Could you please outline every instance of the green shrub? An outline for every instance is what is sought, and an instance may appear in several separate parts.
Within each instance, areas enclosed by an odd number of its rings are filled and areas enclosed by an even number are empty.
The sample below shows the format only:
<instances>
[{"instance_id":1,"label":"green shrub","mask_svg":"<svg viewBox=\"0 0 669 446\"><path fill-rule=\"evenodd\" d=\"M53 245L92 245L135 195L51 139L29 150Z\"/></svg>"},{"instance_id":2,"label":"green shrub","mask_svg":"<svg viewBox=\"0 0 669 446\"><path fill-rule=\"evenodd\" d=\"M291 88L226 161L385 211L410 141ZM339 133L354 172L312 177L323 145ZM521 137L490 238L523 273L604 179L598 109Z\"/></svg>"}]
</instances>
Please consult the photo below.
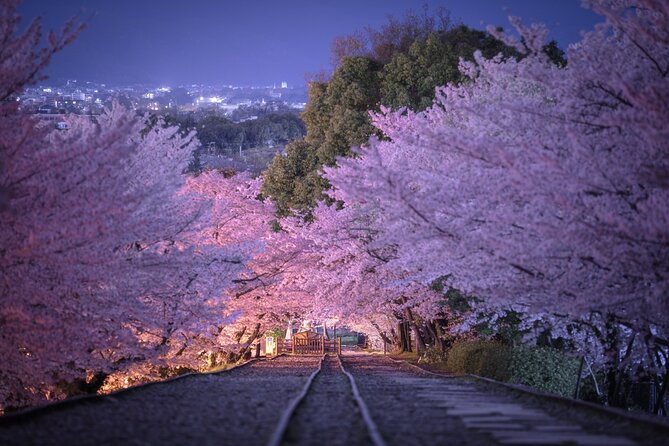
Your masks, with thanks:
<instances>
[{"instance_id":1,"label":"green shrub","mask_svg":"<svg viewBox=\"0 0 669 446\"><path fill-rule=\"evenodd\" d=\"M473 374L490 378L502 381L508 381L511 375L510 370L512 358L512 352L510 347L499 342L493 341L475 340L477 341L459 341L453 344L448 353L446 367L449 372L461 374Z\"/></svg>"},{"instance_id":2,"label":"green shrub","mask_svg":"<svg viewBox=\"0 0 669 446\"><path fill-rule=\"evenodd\" d=\"M165 366L160 366L158 369L158 374L161 379L166 379L178 376L189 373L197 372L197 370L191 368L186 366L179 366L181 365L173 366L167 365Z\"/></svg>"},{"instance_id":3,"label":"green shrub","mask_svg":"<svg viewBox=\"0 0 669 446\"><path fill-rule=\"evenodd\" d=\"M579 367L579 359L568 356L556 349L547 347L541 347L521 346L512 348L505 344L495 341L474 340L476 341L461 341L454 343L447 355L446 368L450 373L465 374L473 374L507 382L529 386L536 389L569 397L573 395L575 389Z\"/></svg>"},{"instance_id":4,"label":"green shrub","mask_svg":"<svg viewBox=\"0 0 669 446\"><path fill-rule=\"evenodd\" d=\"M568 356L559 350L547 347L535 347L521 346L513 349L512 360L510 369L511 373L510 382L529 386L544 391L570 397L574 395L579 367L579 360Z\"/></svg>"},{"instance_id":5,"label":"green shrub","mask_svg":"<svg viewBox=\"0 0 669 446\"><path fill-rule=\"evenodd\" d=\"M437 347L429 346L421 356L418 360L418 363L430 364L434 364L442 362L445 360L445 356L444 352Z\"/></svg>"}]
</instances>

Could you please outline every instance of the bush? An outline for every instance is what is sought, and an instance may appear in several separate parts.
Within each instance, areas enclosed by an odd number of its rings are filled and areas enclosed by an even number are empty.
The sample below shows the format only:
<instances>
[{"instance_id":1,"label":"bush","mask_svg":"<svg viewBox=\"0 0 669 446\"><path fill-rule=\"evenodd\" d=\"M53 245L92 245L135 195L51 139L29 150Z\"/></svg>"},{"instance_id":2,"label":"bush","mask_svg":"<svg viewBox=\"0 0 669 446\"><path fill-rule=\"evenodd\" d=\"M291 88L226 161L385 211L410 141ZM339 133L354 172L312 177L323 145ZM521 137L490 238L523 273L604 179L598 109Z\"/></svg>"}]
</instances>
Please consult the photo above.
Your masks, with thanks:
<instances>
[{"instance_id":1,"label":"bush","mask_svg":"<svg viewBox=\"0 0 669 446\"><path fill-rule=\"evenodd\" d=\"M442 362L445 360L445 353L437 347L429 346L425 351L418 360L418 363L430 364L434 364Z\"/></svg>"},{"instance_id":2,"label":"bush","mask_svg":"<svg viewBox=\"0 0 669 446\"><path fill-rule=\"evenodd\" d=\"M198 372L194 369L186 366L173 366L168 365L164 366L160 366L158 369L158 374L161 379L166 379L182 375L184 374Z\"/></svg>"},{"instance_id":3,"label":"bush","mask_svg":"<svg viewBox=\"0 0 669 446\"><path fill-rule=\"evenodd\" d=\"M461 374L473 374L490 378L502 381L508 381L511 375L510 370L512 359L512 352L510 347L497 341L491 341L478 340L474 341L461 341L454 343L448 353L446 367L449 372Z\"/></svg>"},{"instance_id":4,"label":"bush","mask_svg":"<svg viewBox=\"0 0 669 446\"><path fill-rule=\"evenodd\" d=\"M556 349L547 347L535 347L522 346L514 348L511 366L511 382L526 385L544 391L569 397L573 396L576 386L579 367L579 359L568 356Z\"/></svg>"},{"instance_id":5,"label":"bush","mask_svg":"<svg viewBox=\"0 0 669 446\"><path fill-rule=\"evenodd\" d=\"M446 367L449 372L461 374L473 374L511 383L529 386L539 390L569 397L573 396L576 385L579 366L579 358L573 358L554 348L525 346L511 347L497 341L457 341L448 352Z\"/></svg>"}]
</instances>

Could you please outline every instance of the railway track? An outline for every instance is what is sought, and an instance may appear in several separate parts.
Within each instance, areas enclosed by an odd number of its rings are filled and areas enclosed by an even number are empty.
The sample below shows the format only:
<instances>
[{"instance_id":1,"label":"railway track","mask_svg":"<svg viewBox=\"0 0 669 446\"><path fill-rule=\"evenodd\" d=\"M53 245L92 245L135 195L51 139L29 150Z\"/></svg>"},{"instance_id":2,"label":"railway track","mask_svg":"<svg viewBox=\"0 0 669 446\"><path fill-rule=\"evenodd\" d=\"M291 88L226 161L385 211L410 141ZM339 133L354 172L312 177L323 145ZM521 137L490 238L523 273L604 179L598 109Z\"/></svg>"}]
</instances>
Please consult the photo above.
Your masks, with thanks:
<instances>
[{"instance_id":1,"label":"railway track","mask_svg":"<svg viewBox=\"0 0 669 446\"><path fill-rule=\"evenodd\" d=\"M0 418L0 445L7 446L43 445L47 446L124 445L185 445L190 444L218 446L225 445L265 445L286 406L301 390L320 363L320 357L294 357L283 356L270 360L259 360L231 370L212 374L195 374L170 381L141 386L109 395L70 401L16 415Z\"/></svg>"},{"instance_id":2,"label":"railway track","mask_svg":"<svg viewBox=\"0 0 669 446\"><path fill-rule=\"evenodd\" d=\"M345 370L339 355L324 355L318 368L311 376L300 393L285 410L267 446L296 445L312 445L316 444L341 445L386 446L357 387L354 377Z\"/></svg>"},{"instance_id":3,"label":"railway track","mask_svg":"<svg viewBox=\"0 0 669 446\"><path fill-rule=\"evenodd\" d=\"M380 355L283 356L270 360L259 360L226 372L204 375L193 375L167 382L148 385L106 396L79 400L0 419L0 445L181 445L186 444L213 445L302 446L320 444L331 446L375 446L452 444L465 446L543 444L627 446L632 445L669 445L669 436L649 432L646 426L603 417L574 408L564 408L547 400L541 403L504 388L462 378L434 375Z\"/></svg>"},{"instance_id":4,"label":"railway track","mask_svg":"<svg viewBox=\"0 0 669 446\"><path fill-rule=\"evenodd\" d=\"M592 412L572 405L562 405L550 400L540 401L501 386L483 383L472 379L437 375L382 356L362 355L351 355L343 358L344 365L356 379L361 394L364 398L371 414L388 446L409 444L420 445L454 444L466 446L501 445L595 445L618 446L641 445L669 445L667 434L669 428L651 431L648 425Z\"/></svg>"},{"instance_id":5,"label":"railway track","mask_svg":"<svg viewBox=\"0 0 669 446\"><path fill-rule=\"evenodd\" d=\"M46 445L145 445L149 444L174 445L190 444L207 445L263 445L276 446L325 444L329 446L386 446L359 391L354 377L346 371L338 355L318 356L284 356L268 360L259 360L231 370L213 374L195 374L166 382L154 383L103 396L98 396L63 402L12 416L0 418L0 442L3 446Z\"/></svg>"}]
</instances>

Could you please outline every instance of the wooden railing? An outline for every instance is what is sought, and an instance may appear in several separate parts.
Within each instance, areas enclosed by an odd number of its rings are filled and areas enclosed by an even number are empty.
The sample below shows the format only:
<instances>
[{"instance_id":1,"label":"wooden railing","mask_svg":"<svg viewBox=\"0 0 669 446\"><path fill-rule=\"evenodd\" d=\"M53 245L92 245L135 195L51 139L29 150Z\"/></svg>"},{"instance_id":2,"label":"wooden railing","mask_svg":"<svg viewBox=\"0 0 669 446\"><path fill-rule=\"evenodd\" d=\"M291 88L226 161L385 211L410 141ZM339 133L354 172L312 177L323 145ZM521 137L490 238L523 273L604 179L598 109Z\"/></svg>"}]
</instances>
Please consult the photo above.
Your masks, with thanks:
<instances>
[{"instance_id":1,"label":"wooden railing","mask_svg":"<svg viewBox=\"0 0 669 446\"><path fill-rule=\"evenodd\" d=\"M292 353L292 340L287 340L279 338L276 342L277 342L277 354L288 353Z\"/></svg>"},{"instance_id":2,"label":"wooden railing","mask_svg":"<svg viewBox=\"0 0 669 446\"><path fill-rule=\"evenodd\" d=\"M334 340L325 340L324 338L306 339L295 338L291 340L277 339L277 354L288 353L303 355L332 353L341 354L341 338L338 337Z\"/></svg>"},{"instance_id":3,"label":"wooden railing","mask_svg":"<svg viewBox=\"0 0 669 446\"><path fill-rule=\"evenodd\" d=\"M297 338L293 338L293 354L308 354L323 354L323 338L305 339Z\"/></svg>"},{"instance_id":4,"label":"wooden railing","mask_svg":"<svg viewBox=\"0 0 669 446\"><path fill-rule=\"evenodd\" d=\"M342 338L338 337L334 340L324 340L324 353L332 353L341 354L341 339Z\"/></svg>"}]
</instances>

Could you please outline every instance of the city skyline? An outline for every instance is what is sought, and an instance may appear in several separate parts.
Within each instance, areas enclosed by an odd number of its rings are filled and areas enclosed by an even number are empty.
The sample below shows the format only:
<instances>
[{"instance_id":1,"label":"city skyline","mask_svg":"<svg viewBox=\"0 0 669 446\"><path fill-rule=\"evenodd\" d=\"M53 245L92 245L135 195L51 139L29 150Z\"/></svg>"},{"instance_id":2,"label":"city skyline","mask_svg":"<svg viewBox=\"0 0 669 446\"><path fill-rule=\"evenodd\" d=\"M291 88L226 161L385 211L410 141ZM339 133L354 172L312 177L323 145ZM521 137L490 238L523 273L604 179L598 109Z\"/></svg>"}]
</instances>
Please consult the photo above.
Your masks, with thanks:
<instances>
[{"instance_id":1,"label":"city skyline","mask_svg":"<svg viewBox=\"0 0 669 446\"><path fill-rule=\"evenodd\" d=\"M55 56L47 72L53 82L69 78L115 85L144 84L175 86L188 84L231 85L271 85L286 82L292 87L301 87L309 74L329 70L330 43L337 36L349 34L367 26L378 27L387 20L387 15L401 17L407 9L420 10L424 2L395 0L383 1L320 3L298 0L282 5L264 1L236 2L219 2L200 0L186 4L174 1L146 1L139 4L126 0L109 3L91 0L64 0L57 3L37 0L26 0L18 7L25 27L34 17L41 16L44 28L58 30L68 18L76 15L87 26L74 43ZM550 37L564 48L580 39L580 31L589 29L601 19L591 11L581 8L577 0L573 0L552 4L515 0L481 0L465 4L434 0L426 3L433 12L438 6L449 9L454 22L481 29L489 24L509 28L507 15L520 16L525 23L543 21L551 31Z\"/></svg>"}]
</instances>

